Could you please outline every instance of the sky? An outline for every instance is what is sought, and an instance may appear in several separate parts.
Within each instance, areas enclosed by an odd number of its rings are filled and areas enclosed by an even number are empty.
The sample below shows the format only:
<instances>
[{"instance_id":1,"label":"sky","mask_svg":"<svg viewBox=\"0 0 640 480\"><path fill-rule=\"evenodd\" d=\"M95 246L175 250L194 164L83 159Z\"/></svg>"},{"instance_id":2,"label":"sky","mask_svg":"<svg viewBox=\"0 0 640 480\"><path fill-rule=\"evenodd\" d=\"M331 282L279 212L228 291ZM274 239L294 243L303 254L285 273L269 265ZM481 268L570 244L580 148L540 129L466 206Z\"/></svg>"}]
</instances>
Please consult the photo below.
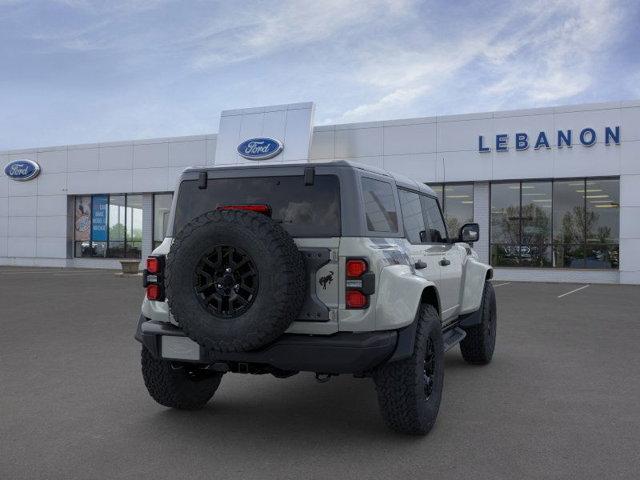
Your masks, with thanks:
<instances>
[{"instance_id":1,"label":"sky","mask_svg":"<svg viewBox=\"0 0 640 480\"><path fill-rule=\"evenodd\" d=\"M44 146L217 133L220 112L226 109L310 101L316 102L316 125L634 99L640 99L640 3L636 1L487 1L467 2L448 0L281 0L277 1L63 0L34 1L0 0L0 150Z\"/></svg>"}]
</instances>

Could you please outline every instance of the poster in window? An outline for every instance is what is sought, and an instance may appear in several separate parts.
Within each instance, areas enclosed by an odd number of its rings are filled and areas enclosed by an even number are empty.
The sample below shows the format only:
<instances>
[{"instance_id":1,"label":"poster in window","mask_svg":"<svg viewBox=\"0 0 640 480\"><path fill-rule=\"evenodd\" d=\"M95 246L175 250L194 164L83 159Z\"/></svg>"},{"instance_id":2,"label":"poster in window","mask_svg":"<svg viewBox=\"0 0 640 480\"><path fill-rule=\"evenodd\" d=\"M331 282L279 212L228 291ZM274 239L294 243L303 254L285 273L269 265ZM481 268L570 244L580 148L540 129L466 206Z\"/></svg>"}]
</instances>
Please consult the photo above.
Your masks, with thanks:
<instances>
[{"instance_id":1,"label":"poster in window","mask_svg":"<svg viewBox=\"0 0 640 480\"><path fill-rule=\"evenodd\" d=\"M76 197L75 216L75 234L74 236L76 241L90 241L91 223L91 196L82 196L80 197Z\"/></svg>"},{"instance_id":2,"label":"poster in window","mask_svg":"<svg viewBox=\"0 0 640 480\"><path fill-rule=\"evenodd\" d=\"M108 195L94 195L92 205L92 240L95 242L100 242L107 241L107 223Z\"/></svg>"}]
</instances>

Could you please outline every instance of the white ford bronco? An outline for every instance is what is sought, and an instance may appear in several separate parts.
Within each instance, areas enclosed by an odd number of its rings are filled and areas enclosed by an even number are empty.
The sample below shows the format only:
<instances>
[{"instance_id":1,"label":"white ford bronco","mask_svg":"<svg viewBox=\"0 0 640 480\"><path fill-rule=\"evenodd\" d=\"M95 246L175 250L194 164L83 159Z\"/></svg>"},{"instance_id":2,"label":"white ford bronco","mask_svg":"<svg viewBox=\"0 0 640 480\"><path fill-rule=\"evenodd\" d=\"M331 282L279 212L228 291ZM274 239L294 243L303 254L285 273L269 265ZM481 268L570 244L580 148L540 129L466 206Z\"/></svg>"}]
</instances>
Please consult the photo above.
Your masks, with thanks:
<instances>
[{"instance_id":1,"label":"white ford bronco","mask_svg":"<svg viewBox=\"0 0 640 480\"><path fill-rule=\"evenodd\" d=\"M473 364L487 364L493 356L496 332L496 306L491 267L480 262L470 245L479 239L478 224L466 224L453 237L447 230L435 193L422 183L382 170L342 161L328 163L233 166L187 169L180 178L170 214L167 237L147 260L144 281L146 292L135 338L142 343L142 373L150 395L161 405L181 409L201 409L213 396L225 373L271 374L281 379L303 371L314 372L321 382L333 375L346 374L373 378L384 420L395 431L425 435L434 425L442 396L445 352L459 343L464 360Z\"/></svg>"}]
</instances>

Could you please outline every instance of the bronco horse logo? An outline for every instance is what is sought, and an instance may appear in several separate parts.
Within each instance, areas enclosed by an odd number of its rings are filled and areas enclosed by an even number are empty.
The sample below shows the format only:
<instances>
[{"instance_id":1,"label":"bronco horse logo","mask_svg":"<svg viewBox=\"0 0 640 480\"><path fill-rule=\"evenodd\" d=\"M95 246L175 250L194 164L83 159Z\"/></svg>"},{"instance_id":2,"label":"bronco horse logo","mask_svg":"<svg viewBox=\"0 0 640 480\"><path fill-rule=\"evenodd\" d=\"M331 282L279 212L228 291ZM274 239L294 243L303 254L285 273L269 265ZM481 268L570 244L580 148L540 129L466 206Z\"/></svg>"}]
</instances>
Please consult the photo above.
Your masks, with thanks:
<instances>
[{"instance_id":1,"label":"bronco horse logo","mask_svg":"<svg viewBox=\"0 0 640 480\"><path fill-rule=\"evenodd\" d=\"M330 271L328 275L324 276L319 279L319 282L323 289L324 290L326 290L327 285L331 283L333 279L334 272Z\"/></svg>"}]
</instances>

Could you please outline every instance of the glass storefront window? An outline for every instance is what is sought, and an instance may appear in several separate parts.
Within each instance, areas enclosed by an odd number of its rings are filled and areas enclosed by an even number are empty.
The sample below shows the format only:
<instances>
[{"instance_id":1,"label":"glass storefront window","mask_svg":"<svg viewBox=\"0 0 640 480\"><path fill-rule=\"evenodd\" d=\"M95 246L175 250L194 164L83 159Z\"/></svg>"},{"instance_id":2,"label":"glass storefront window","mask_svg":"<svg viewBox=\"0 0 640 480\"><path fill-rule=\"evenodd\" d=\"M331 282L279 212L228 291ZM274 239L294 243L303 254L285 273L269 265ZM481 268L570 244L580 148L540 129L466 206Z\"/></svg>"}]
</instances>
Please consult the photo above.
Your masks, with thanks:
<instances>
[{"instance_id":1,"label":"glass storefront window","mask_svg":"<svg viewBox=\"0 0 640 480\"><path fill-rule=\"evenodd\" d=\"M154 206L153 227L153 248L155 249L163 240L166 235L173 194L169 193L162 193L160 194L154 194L153 201Z\"/></svg>"},{"instance_id":2,"label":"glass storefront window","mask_svg":"<svg viewBox=\"0 0 640 480\"><path fill-rule=\"evenodd\" d=\"M436 194L444 215L449 235L454 237L457 236L460 229L464 224L473 222L474 216L474 187L473 183L465 183L463 184L454 183L450 184L443 184L429 185Z\"/></svg>"},{"instance_id":3,"label":"glass storefront window","mask_svg":"<svg viewBox=\"0 0 640 480\"><path fill-rule=\"evenodd\" d=\"M619 224L620 205L619 194L619 180L603 179L595 179L586 181L585 195L586 205L586 241L585 258L586 268L618 268Z\"/></svg>"},{"instance_id":4,"label":"glass storefront window","mask_svg":"<svg viewBox=\"0 0 640 480\"><path fill-rule=\"evenodd\" d=\"M109 199L108 232L108 243L107 256L113 258L125 257L125 224L126 220L125 195L111 195Z\"/></svg>"},{"instance_id":5,"label":"glass storefront window","mask_svg":"<svg viewBox=\"0 0 640 480\"><path fill-rule=\"evenodd\" d=\"M552 240L552 181L544 182L523 182L520 187L521 201L521 231L520 262L521 266L544 267L551 266L552 258L551 248Z\"/></svg>"},{"instance_id":6,"label":"glass storefront window","mask_svg":"<svg viewBox=\"0 0 640 480\"><path fill-rule=\"evenodd\" d=\"M142 218L143 212L142 195L127 195L126 200L126 256L130 258L141 258L142 242Z\"/></svg>"},{"instance_id":7,"label":"glass storefront window","mask_svg":"<svg viewBox=\"0 0 640 480\"><path fill-rule=\"evenodd\" d=\"M140 258L142 245L142 195L135 194L108 195L79 196L75 198L74 256L79 257L128 258Z\"/></svg>"},{"instance_id":8,"label":"glass storefront window","mask_svg":"<svg viewBox=\"0 0 640 480\"><path fill-rule=\"evenodd\" d=\"M618 268L619 220L619 179L577 179L557 181L533 181L493 183L491 187L491 263L496 266L517 266L600 269Z\"/></svg>"},{"instance_id":9,"label":"glass storefront window","mask_svg":"<svg viewBox=\"0 0 640 480\"><path fill-rule=\"evenodd\" d=\"M491 263L496 266L510 266L519 264L520 234L520 183L496 183L491 185L491 222L490 226L491 252Z\"/></svg>"},{"instance_id":10,"label":"glass storefront window","mask_svg":"<svg viewBox=\"0 0 640 480\"><path fill-rule=\"evenodd\" d=\"M553 222L554 266L562 268L585 268L584 256L585 226L585 200L584 196L585 180L555 181L553 188Z\"/></svg>"}]
</instances>

